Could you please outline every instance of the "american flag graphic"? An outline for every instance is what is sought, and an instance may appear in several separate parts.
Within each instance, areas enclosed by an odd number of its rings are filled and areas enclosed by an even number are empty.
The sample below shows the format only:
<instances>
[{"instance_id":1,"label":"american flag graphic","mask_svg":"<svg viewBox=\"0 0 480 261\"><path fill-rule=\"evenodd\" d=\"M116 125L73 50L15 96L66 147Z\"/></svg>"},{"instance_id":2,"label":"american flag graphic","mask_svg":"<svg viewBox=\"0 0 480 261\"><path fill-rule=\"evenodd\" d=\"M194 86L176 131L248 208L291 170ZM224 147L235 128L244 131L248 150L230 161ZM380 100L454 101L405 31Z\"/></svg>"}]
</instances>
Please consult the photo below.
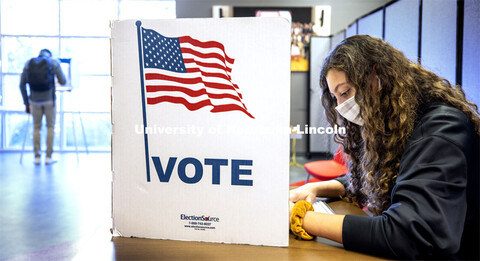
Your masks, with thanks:
<instances>
[{"instance_id":1,"label":"american flag graphic","mask_svg":"<svg viewBox=\"0 0 480 261\"><path fill-rule=\"evenodd\" d=\"M146 95L146 104L151 105L165 102L181 104L191 111L195 111L207 106L212 106L211 112L240 111L252 118L255 118L248 111L242 100L242 96L237 85L232 82L231 75L234 59L228 56L222 43L215 41L200 41L189 36L171 37L166 37L153 30L141 27L141 37Z\"/></svg>"}]
</instances>

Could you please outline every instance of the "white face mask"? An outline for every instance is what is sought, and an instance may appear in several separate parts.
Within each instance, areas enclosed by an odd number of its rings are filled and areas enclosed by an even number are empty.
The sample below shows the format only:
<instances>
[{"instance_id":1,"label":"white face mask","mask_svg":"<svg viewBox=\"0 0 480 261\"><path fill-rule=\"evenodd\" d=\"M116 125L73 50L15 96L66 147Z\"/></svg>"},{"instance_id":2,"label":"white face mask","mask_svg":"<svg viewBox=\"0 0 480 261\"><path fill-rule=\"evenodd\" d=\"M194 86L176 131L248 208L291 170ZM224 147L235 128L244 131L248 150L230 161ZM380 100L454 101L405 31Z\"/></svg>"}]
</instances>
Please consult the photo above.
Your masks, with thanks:
<instances>
[{"instance_id":1,"label":"white face mask","mask_svg":"<svg viewBox=\"0 0 480 261\"><path fill-rule=\"evenodd\" d=\"M360 108L358 104L356 102L354 96L351 97L339 105L335 108L339 114L349 121L361 126L363 126L363 120L360 114Z\"/></svg>"},{"instance_id":2,"label":"white face mask","mask_svg":"<svg viewBox=\"0 0 480 261\"><path fill-rule=\"evenodd\" d=\"M361 126L363 126L364 122L360 114L360 109L359 105L358 105L355 100L353 95L352 97L348 99L344 102L336 107L337 112L349 121ZM377 75L378 85L378 90L381 90L381 81L379 77Z\"/></svg>"}]
</instances>

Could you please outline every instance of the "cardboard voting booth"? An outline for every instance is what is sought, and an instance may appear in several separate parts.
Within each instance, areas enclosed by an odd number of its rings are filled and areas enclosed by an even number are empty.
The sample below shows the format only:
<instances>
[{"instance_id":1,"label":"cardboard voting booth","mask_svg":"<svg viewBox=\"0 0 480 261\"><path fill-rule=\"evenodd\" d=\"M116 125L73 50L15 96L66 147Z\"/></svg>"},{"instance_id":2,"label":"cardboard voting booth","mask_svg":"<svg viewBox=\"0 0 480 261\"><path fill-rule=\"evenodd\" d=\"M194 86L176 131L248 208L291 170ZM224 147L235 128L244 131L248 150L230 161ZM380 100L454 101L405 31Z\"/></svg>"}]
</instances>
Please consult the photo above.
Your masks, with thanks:
<instances>
[{"instance_id":1,"label":"cardboard voting booth","mask_svg":"<svg viewBox=\"0 0 480 261\"><path fill-rule=\"evenodd\" d=\"M290 23L283 18L231 18L227 19L184 19L168 20L116 21L112 23L111 49L112 53L112 113L113 231L116 236L277 246L288 246L289 135L290 71Z\"/></svg>"}]
</instances>

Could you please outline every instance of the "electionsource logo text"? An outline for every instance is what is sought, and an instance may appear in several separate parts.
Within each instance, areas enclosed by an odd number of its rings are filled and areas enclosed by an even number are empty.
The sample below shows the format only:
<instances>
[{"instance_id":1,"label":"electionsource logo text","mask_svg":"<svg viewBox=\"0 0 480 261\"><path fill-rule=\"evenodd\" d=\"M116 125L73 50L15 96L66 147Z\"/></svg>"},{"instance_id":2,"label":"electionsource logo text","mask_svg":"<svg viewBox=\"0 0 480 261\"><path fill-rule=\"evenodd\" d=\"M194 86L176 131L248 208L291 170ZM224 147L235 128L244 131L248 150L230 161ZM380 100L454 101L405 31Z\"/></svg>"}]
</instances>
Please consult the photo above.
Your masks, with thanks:
<instances>
[{"instance_id":1,"label":"electionsource logo text","mask_svg":"<svg viewBox=\"0 0 480 261\"><path fill-rule=\"evenodd\" d=\"M190 215L190 216L183 214L182 213L180 217L182 221L183 220L198 221L206 221L215 222L219 222L219 218L218 217L214 217L202 215L203 216Z\"/></svg>"}]
</instances>

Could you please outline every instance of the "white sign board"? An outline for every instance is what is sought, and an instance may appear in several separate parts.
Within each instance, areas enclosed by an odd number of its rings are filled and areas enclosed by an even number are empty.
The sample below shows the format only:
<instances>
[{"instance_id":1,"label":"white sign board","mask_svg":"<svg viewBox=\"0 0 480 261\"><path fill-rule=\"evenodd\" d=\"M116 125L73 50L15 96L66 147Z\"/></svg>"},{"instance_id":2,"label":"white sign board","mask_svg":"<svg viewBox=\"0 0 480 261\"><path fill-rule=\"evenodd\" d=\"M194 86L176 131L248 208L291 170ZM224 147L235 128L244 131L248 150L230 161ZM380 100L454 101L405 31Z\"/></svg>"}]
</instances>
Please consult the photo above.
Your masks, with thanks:
<instances>
[{"instance_id":1,"label":"white sign board","mask_svg":"<svg viewBox=\"0 0 480 261\"><path fill-rule=\"evenodd\" d=\"M288 246L289 135L290 87L290 25L284 18L237 18L215 19L197 19L118 21L112 23L112 119L113 227L116 236L279 246Z\"/></svg>"},{"instance_id":2,"label":"white sign board","mask_svg":"<svg viewBox=\"0 0 480 261\"><path fill-rule=\"evenodd\" d=\"M331 6L323 5L325 6L315 6L314 11L313 9L314 24L313 29L317 36L330 36L331 34Z\"/></svg>"}]
</instances>

